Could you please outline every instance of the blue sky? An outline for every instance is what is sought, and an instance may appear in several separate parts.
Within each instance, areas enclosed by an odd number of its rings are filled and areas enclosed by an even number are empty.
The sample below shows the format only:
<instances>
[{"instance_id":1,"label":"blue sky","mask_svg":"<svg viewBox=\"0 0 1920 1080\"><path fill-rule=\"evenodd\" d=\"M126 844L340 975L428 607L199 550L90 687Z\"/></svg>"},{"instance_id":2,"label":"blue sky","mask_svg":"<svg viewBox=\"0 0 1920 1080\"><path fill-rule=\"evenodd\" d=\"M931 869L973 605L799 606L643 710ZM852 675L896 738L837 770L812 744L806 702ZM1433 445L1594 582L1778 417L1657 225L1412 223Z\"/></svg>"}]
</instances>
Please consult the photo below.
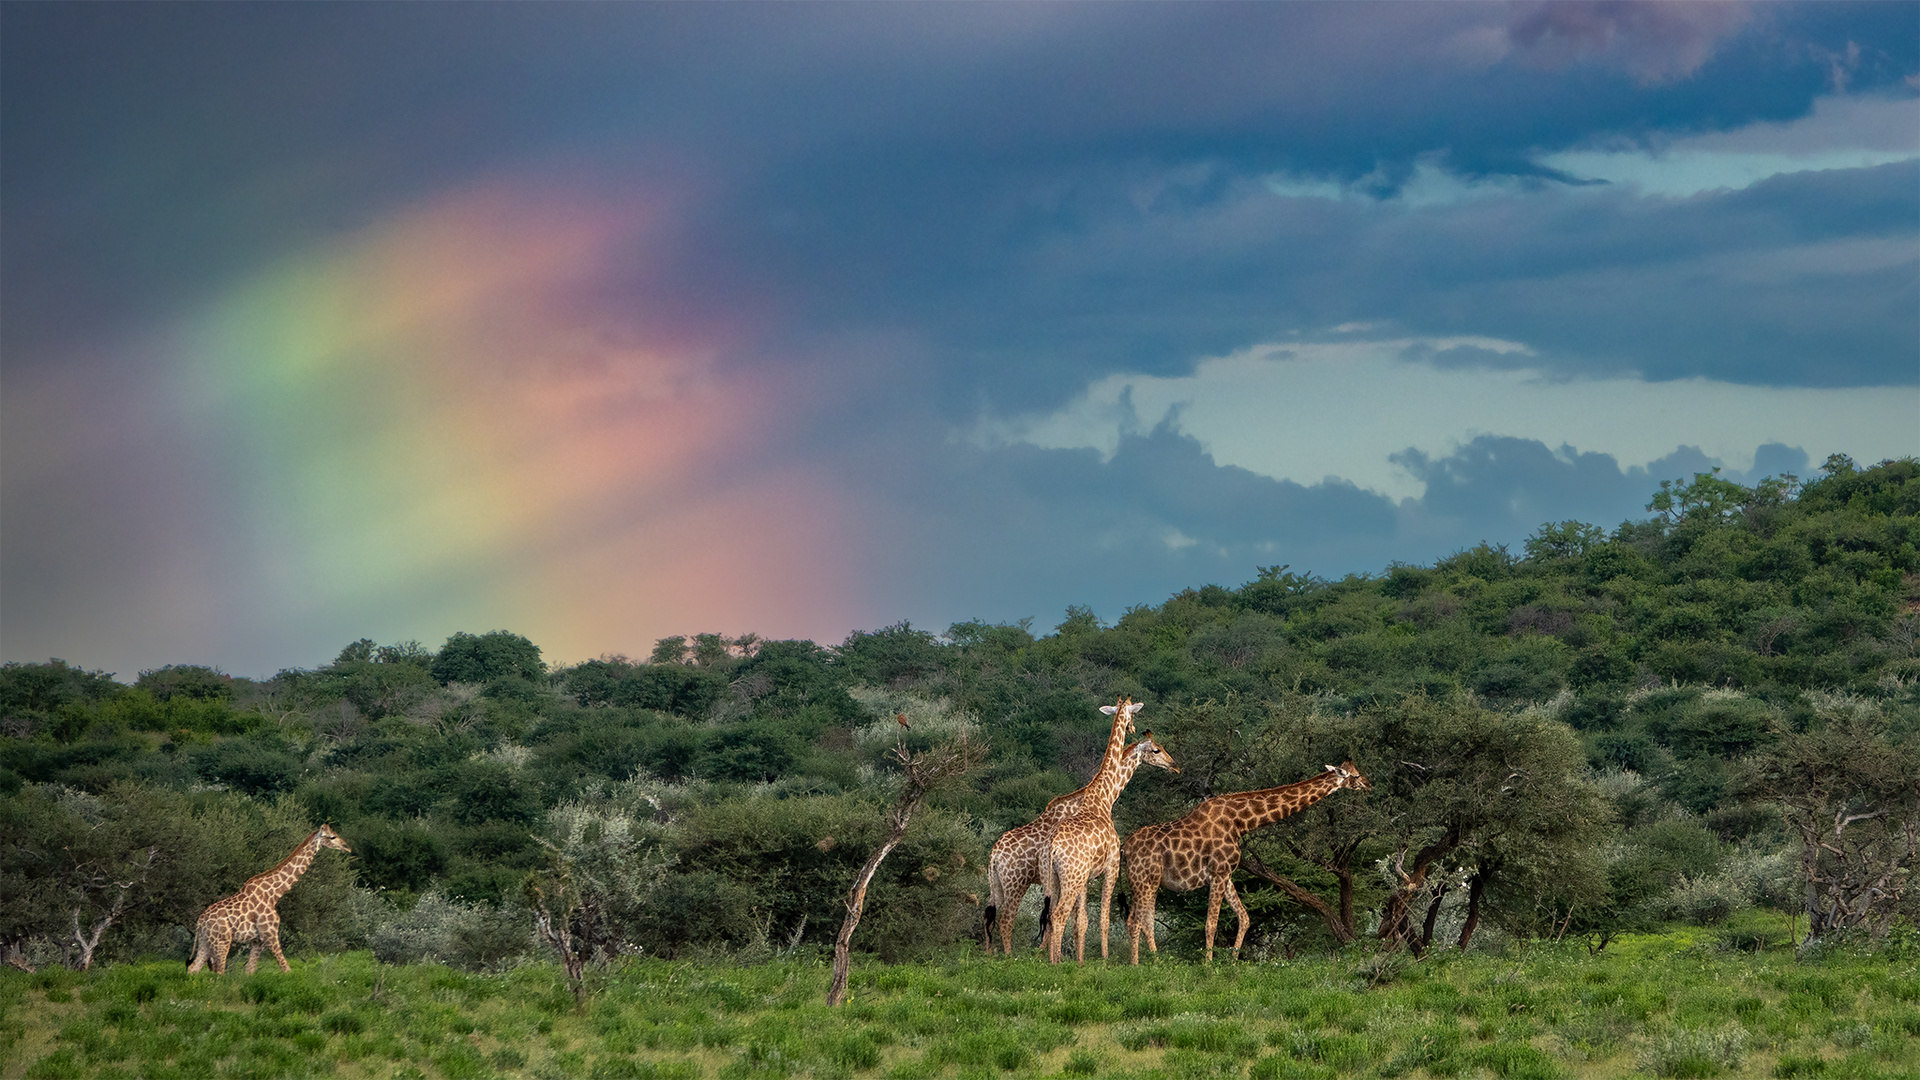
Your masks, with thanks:
<instances>
[{"instance_id":1,"label":"blue sky","mask_svg":"<svg viewBox=\"0 0 1920 1080\"><path fill-rule=\"evenodd\" d=\"M701 630L838 640L852 629L1030 618L1045 630L1073 603L1109 618L1187 586L1243 583L1265 564L1335 576L1523 538L1546 520L1638 517L1658 482L1719 465L1736 480L1920 453L1920 8L1912 4L1573 4L9 5L0 8L0 380L0 654L134 672L172 662L214 663L241 675L322 663L353 637L438 641L455 630L517 629L565 661Z\"/></svg>"}]
</instances>

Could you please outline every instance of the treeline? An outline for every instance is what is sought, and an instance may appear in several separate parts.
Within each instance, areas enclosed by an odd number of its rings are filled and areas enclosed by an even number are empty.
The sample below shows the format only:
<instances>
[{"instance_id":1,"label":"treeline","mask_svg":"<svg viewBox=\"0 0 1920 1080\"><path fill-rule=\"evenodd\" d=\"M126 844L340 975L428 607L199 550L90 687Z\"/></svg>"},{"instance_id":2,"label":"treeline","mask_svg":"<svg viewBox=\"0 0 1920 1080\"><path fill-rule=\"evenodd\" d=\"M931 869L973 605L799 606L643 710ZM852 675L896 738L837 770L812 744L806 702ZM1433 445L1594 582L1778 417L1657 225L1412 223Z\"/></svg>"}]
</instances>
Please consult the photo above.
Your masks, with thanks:
<instances>
[{"instance_id":1,"label":"treeline","mask_svg":"<svg viewBox=\"0 0 1920 1080\"><path fill-rule=\"evenodd\" d=\"M1749 489L1706 473L1654 493L1648 518L1607 531L1577 521L1546 524L1517 552L1485 544L1432 563L1331 580L1275 566L1235 589L1210 584L1128 612L1111 626L1075 608L1048 634L1020 624L957 623L938 635L903 624L851 635L837 646L711 634L663 639L644 660L611 655L572 666L546 664L536 644L510 631L454 635L439 647L354 641L328 666L251 680L192 665L144 672L131 684L60 661L0 667L0 946L25 962L185 954L197 910L281 858L314 824L333 822L355 853L325 853L281 908L292 950L372 947L381 958L503 964L534 949L532 914L566 894L562 917L604 954L763 953L830 942L847 884L881 832L896 740L921 749L975 727L992 752L967 783L938 793L872 885L859 943L890 958L920 955L977 935L987 846L1093 773L1107 729L1095 706L1127 693L1183 770L1138 778L1115 809L1120 831L1178 816L1206 795L1287 783L1351 756L1375 784L1253 836L1240 890L1255 913L1254 948L1288 952L1378 935L1421 949L1486 933L1609 936L1662 918L1712 922L1755 902L1807 913L1817 934L1914 918L1920 837L1920 467L1912 458L1863 469L1837 456L1810 482L1773 478ZM1177 948L1189 942L1204 895L1162 895L1159 909Z\"/></svg>"}]
</instances>

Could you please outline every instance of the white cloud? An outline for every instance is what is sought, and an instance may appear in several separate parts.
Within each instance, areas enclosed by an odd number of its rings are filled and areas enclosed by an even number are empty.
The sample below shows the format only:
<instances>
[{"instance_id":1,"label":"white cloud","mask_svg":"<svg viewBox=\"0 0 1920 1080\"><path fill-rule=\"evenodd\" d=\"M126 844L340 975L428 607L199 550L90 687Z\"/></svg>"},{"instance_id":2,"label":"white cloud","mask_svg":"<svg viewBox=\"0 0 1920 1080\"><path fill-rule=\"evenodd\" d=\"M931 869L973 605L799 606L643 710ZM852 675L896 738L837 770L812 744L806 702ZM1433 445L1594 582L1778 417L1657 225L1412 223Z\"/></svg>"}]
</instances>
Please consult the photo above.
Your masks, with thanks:
<instances>
[{"instance_id":1,"label":"white cloud","mask_svg":"<svg viewBox=\"0 0 1920 1080\"><path fill-rule=\"evenodd\" d=\"M1480 434L1511 436L1612 455L1622 468L1646 465L1688 444L1735 471L1750 468L1755 448L1772 441L1802 448L1815 463L1838 451L1865 462L1920 453L1920 387L1788 388L1740 385L1703 379L1649 382L1634 378L1553 380L1531 367L1532 351L1524 344L1480 338L1404 338L1380 340L1263 345L1201 362L1191 375L1174 378L1121 374L1102 378L1057 412L982 421L975 436L985 443L1023 442L1046 448L1093 447L1111 455L1123 434L1167 420L1202 443L1219 463L1306 485L1334 476L1395 498L1418 497L1422 485L1388 457L1408 447L1441 457ZM1458 367L1445 365L1448 354L1471 359Z\"/></svg>"},{"instance_id":2,"label":"white cloud","mask_svg":"<svg viewBox=\"0 0 1920 1080\"><path fill-rule=\"evenodd\" d=\"M1817 99L1811 115L1786 123L1757 123L1737 130L1671 139L1653 147L1601 146L1564 151L1541 157L1538 163L1579 177L1632 186L1649 195L1684 197L1705 191L1742 188L1774 175L1803 171L1869 167L1920 158L1920 98L1828 97Z\"/></svg>"}]
</instances>

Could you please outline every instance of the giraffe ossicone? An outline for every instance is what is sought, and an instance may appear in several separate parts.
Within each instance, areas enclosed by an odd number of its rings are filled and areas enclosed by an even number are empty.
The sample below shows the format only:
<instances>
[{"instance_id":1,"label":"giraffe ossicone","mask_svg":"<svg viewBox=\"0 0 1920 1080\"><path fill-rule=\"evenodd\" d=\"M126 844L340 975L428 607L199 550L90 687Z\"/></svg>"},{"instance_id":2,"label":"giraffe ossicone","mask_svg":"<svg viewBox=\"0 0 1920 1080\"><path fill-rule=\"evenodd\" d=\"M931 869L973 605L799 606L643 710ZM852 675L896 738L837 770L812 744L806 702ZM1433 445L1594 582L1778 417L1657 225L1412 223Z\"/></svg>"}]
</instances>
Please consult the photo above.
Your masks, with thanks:
<instances>
[{"instance_id":1,"label":"giraffe ossicone","mask_svg":"<svg viewBox=\"0 0 1920 1080\"><path fill-rule=\"evenodd\" d=\"M269 949L284 973L291 970L279 942L280 920L276 910L278 900L291 890L323 847L351 853L351 848L327 825L323 825L305 839L275 867L248 880L237 893L209 905L196 922L194 953L187 971L196 973L210 964L216 974L225 974L229 950L234 943L252 943L246 974L255 973L263 947Z\"/></svg>"}]
</instances>

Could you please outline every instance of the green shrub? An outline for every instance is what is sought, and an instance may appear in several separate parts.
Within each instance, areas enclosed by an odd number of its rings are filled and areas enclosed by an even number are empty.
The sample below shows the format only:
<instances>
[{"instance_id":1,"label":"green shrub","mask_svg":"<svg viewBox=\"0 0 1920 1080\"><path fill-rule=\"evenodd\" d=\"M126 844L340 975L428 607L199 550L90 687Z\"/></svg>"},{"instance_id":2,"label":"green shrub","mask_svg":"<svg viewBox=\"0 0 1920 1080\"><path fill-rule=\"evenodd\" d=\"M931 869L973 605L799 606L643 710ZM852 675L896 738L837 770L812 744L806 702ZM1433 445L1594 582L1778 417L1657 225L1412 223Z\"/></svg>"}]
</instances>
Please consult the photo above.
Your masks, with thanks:
<instances>
[{"instance_id":1,"label":"green shrub","mask_svg":"<svg viewBox=\"0 0 1920 1080\"><path fill-rule=\"evenodd\" d=\"M1503 1080L1553 1080L1566 1075L1566 1070L1549 1055L1528 1044L1512 1042L1497 1042L1477 1049L1468 1056L1473 1063L1485 1068Z\"/></svg>"},{"instance_id":2,"label":"green shrub","mask_svg":"<svg viewBox=\"0 0 1920 1080\"><path fill-rule=\"evenodd\" d=\"M1713 1077L1738 1068L1746 1053L1749 1037L1745 1029L1736 1024L1713 1029L1677 1029L1655 1037L1641 1056L1640 1066L1658 1077L1689 1078Z\"/></svg>"},{"instance_id":3,"label":"green shrub","mask_svg":"<svg viewBox=\"0 0 1920 1080\"><path fill-rule=\"evenodd\" d=\"M427 892L405 913L396 913L371 934L371 947L377 959L390 964L442 963L465 968L493 969L530 955L534 946L531 915L524 910L453 901L434 891Z\"/></svg>"}]
</instances>

